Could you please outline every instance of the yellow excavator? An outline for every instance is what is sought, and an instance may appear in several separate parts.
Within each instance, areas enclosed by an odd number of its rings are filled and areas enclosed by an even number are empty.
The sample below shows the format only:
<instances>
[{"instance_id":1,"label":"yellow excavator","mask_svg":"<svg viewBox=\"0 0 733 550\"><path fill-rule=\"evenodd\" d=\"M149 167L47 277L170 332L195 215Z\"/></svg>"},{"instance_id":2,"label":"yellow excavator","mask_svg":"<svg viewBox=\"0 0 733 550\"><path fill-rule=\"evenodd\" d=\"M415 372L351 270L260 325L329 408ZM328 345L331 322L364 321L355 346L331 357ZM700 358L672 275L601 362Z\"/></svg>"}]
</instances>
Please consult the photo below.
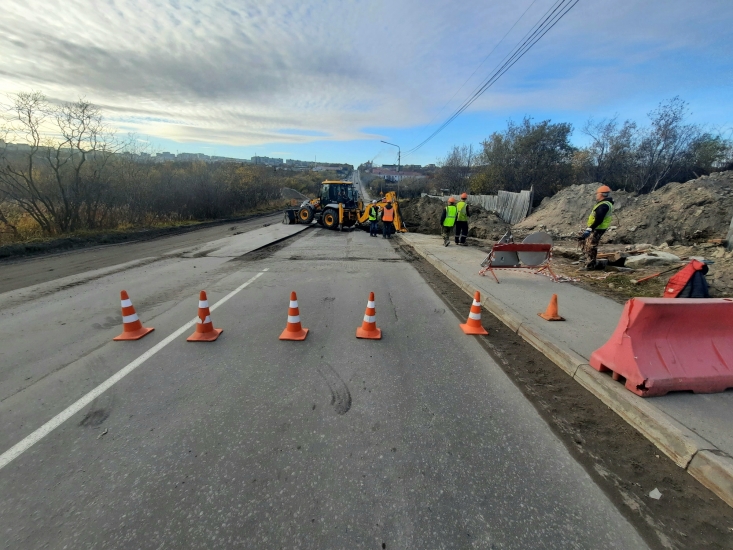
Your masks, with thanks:
<instances>
[{"instance_id":1,"label":"yellow excavator","mask_svg":"<svg viewBox=\"0 0 733 550\"><path fill-rule=\"evenodd\" d=\"M298 207L286 209L283 220L283 224L293 224L298 223L309 224L314 220L321 225L329 229L347 228L356 225L368 224L368 212L370 204L365 205L353 183L348 181L339 181L327 180L322 183L319 196L313 199L305 201ZM400 214L395 192L389 192L376 203L381 209L390 200L395 210L394 226L396 231L406 232Z\"/></svg>"}]
</instances>

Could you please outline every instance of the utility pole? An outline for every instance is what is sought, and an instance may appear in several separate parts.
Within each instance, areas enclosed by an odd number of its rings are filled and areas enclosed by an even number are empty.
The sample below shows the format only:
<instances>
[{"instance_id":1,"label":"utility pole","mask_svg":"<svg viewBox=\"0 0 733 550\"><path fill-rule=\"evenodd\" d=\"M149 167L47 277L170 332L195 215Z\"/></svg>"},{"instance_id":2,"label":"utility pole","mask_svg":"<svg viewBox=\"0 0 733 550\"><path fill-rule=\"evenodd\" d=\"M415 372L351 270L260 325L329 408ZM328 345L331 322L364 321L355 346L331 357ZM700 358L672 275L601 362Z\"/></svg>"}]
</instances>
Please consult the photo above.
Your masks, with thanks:
<instances>
[{"instance_id":1,"label":"utility pole","mask_svg":"<svg viewBox=\"0 0 733 550\"><path fill-rule=\"evenodd\" d=\"M398 148L398 158L397 179L397 199L399 199L399 186L400 176L399 171L400 173L401 157L401 150L399 146L395 144L380 140L381 142Z\"/></svg>"}]
</instances>

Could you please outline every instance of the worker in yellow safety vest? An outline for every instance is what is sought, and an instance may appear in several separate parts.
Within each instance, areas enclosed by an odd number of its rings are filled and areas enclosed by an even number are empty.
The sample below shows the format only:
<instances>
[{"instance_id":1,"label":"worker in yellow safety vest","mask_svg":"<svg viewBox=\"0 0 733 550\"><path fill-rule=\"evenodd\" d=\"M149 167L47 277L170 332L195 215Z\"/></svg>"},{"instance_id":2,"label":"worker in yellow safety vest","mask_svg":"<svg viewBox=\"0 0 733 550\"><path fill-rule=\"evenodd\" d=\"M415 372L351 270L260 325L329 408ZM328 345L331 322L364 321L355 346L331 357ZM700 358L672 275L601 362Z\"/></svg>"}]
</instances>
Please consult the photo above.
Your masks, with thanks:
<instances>
[{"instance_id":1,"label":"worker in yellow safety vest","mask_svg":"<svg viewBox=\"0 0 733 550\"><path fill-rule=\"evenodd\" d=\"M372 200L371 204L369 207L369 215L368 215L370 234L371 237L378 237L378 220L379 208L377 205L377 200Z\"/></svg>"},{"instance_id":2,"label":"worker in yellow safety vest","mask_svg":"<svg viewBox=\"0 0 733 550\"><path fill-rule=\"evenodd\" d=\"M598 246L603 235L611 224L614 201L610 196L611 190L608 186L604 185L597 189L596 194L596 203L593 208L587 222L587 228L583 231L579 237L579 241L583 241L583 247L586 258L585 270L593 270L602 267L597 261Z\"/></svg>"},{"instance_id":3,"label":"worker in yellow safety vest","mask_svg":"<svg viewBox=\"0 0 733 550\"><path fill-rule=\"evenodd\" d=\"M467 203L467 193L463 192L459 200L456 205L457 211L457 216L455 224L455 245L467 246L466 240L468 235L468 217L470 216L469 207Z\"/></svg>"},{"instance_id":4,"label":"worker in yellow safety vest","mask_svg":"<svg viewBox=\"0 0 733 550\"><path fill-rule=\"evenodd\" d=\"M458 213L457 207L455 205L456 200L452 197L449 197L448 202L441 216L441 232L444 242L444 246L449 246L450 242L451 234L455 225Z\"/></svg>"}]
</instances>

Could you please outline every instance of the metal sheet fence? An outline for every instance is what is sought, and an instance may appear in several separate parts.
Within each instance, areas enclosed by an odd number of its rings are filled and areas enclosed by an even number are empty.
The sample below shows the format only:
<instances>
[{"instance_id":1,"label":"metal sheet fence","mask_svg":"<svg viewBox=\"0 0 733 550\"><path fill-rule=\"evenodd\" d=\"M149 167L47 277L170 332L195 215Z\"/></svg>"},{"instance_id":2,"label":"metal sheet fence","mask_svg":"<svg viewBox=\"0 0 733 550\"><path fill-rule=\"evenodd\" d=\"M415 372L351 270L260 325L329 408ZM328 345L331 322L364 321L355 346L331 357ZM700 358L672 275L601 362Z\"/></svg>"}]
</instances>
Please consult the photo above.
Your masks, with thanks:
<instances>
[{"instance_id":1,"label":"metal sheet fence","mask_svg":"<svg viewBox=\"0 0 733 550\"><path fill-rule=\"evenodd\" d=\"M469 195L467 201L470 204L475 204L486 210L494 212L504 221L511 224L519 223L529 215L533 198L533 189L517 192L499 191L497 195ZM432 196L444 201L448 201L449 195L444 196ZM460 195L452 195L459 201Z\"/></svg>"}]
</instances>

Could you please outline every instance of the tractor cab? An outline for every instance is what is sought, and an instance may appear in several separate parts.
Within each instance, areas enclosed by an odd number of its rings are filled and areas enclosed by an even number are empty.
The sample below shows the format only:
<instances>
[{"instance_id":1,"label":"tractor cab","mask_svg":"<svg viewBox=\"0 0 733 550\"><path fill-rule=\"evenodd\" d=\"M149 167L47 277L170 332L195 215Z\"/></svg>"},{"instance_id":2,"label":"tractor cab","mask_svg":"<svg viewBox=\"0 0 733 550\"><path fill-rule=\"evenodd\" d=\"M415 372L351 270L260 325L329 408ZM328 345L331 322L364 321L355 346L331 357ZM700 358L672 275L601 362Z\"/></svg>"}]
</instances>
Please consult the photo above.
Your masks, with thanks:
<instances>
[{"instance_id":1,"label":"tractor cab","mask_svg":"<svg viewBox=\"0 0 733 550\"><path fill-rule=\"evenodd\" d=\"M353 184L349 182L333 181L326 181L322 183L320 195L320 204L324 207L330 204L341 204L345 208L350 209L358 207L358 193Z\"/></svg>"}]
</instances>

